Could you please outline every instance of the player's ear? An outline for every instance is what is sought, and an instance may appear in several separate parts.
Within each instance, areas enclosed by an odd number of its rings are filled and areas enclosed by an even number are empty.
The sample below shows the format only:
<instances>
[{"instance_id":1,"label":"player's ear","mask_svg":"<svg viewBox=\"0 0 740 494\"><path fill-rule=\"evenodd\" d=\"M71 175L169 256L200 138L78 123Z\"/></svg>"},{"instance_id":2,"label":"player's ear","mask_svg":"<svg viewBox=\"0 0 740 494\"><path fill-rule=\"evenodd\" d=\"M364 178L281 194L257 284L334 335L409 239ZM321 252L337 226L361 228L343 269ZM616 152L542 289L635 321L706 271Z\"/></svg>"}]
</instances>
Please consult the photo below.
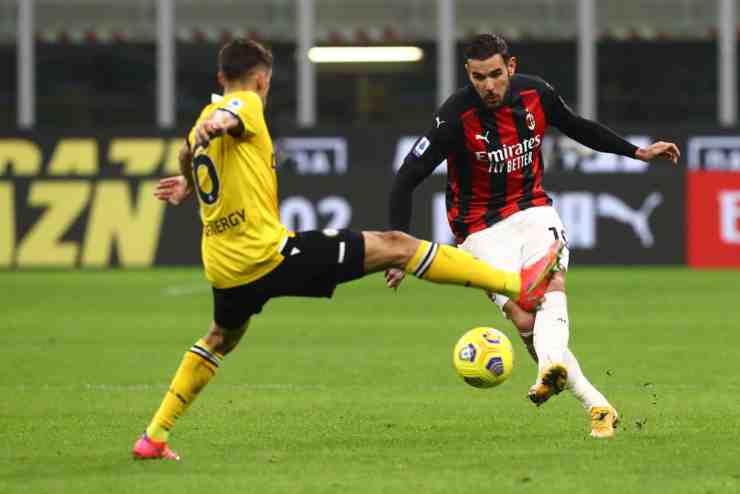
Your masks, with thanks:
<instances>
[{"instance_id":1,"label":"player's ear","mask_svg":"<svg viewBox=\"0 0 740 494\"><path fill-rule=\"evenodd\" d=\"M224 74L223 71L219 70L217 73L217 79L219 84L222 88L226 86L225 85L226 79Z\"/></svg>"},{"instance_id":2,"label":"player's ear","mask_svg":"<svg viewBox=\"0 0 740 494\"><path fill-rule=\"evenodd\" d=\"M264 70L258 70L255 75L255 83L256 81L258 91L266 94L269 88L271 75L271 69L266 69Z\"/></svg>"},{"instance_id":3,"label":"player's ear","mask_svg":"<svg viewBox=\"0 0 740 494\"><path fill-rule=\"evenodd\" d=\"M266 80L266 76L265 72L261 70L257 70L254 74L254 78L257 92L260 93L264 91L266 86L267 81Z\"/></svg>"},{"instance_id":4,"label":"player's ear","mask_svg":"<svg viewBox=\"0 0 740 494\"><path fill-rule=\"evenodd\" d=\"M516 71L517 64L517 60L516 57L512 56L509 60L507 64L507 67L509 76L513 76Z\"/></svg>"}]
</instances>

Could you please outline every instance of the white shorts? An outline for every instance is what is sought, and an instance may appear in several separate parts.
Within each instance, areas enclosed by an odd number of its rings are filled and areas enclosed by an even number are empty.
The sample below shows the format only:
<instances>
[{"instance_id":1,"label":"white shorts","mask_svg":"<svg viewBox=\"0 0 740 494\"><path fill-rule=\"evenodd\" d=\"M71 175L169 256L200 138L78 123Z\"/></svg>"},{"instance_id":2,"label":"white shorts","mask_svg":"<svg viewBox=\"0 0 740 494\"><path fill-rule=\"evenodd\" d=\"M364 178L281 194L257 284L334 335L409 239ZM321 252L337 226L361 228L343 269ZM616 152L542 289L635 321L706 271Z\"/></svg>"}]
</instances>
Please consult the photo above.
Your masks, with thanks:
<instances>
[{"instance_id":1,"label":"white shorts","mask_svg":"<svg viewBox=\"0 0 740 494\"><path fill-rule=\"evenodd\" d=\"M509 271L519 272L521 268L544 255L549 247L556 238L566 242L566 246L563 250L560 262L562 269L567 270L569 261L569 251L567 247L567 234L556 210L550 206L540 206L520 211L485 229L469 235L459 247L496 268ZM497 293L492 299L501 309L508 298Z\"/></svg>"}]
</instances>

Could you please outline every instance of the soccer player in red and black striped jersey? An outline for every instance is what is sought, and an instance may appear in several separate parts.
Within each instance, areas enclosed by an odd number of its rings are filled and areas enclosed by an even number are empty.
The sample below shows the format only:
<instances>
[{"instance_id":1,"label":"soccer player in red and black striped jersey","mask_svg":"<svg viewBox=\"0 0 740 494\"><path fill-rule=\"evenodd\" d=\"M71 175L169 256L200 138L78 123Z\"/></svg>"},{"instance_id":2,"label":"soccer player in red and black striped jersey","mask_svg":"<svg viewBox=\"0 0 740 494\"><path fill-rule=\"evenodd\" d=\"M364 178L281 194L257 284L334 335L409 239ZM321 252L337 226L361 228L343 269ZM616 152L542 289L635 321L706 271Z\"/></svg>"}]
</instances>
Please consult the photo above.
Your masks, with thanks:
<instances>
[{"instance_id":1,"label":"soccer player in red and black striped jersey","mask_svg":"<svg viewBox=\"0 0 740 494\"><path fill-rule=\"evenodd\" d=\"M431 129L417 141L398 172L391 194L391 228L409 232L413 189L443 161L447 160L448 174L446 201L449 223L460 248L500 269L516 270L541 254L555 238L566 240L566 231L542 184L544 166L541 148L546 129L552 126L577 141L593 149L648 161L658 158L666 158L676 163L680 154L675 144L659 141L644 149L636 147L603 125L576 115L551 85L538 77L516 74L516 58L510 55L506 41L498 35L482 34L472 39L465 49L466 68L470 84L454 93L436 113ZM564 276L568 265L567 246L561 259L561 271L555 274L543 294L538 307L519 303L499 294L491 294L491 298L517 326L530 352L538 362L538 377L529 392L529 398L538 405L568 387L590 412L593 437L612 437L618 416L604 396L586 379L568 345L569 331ZM403 271L389 270L386 274L388 285L396 288L403 278Z\"/></svg>"}]
</instances>

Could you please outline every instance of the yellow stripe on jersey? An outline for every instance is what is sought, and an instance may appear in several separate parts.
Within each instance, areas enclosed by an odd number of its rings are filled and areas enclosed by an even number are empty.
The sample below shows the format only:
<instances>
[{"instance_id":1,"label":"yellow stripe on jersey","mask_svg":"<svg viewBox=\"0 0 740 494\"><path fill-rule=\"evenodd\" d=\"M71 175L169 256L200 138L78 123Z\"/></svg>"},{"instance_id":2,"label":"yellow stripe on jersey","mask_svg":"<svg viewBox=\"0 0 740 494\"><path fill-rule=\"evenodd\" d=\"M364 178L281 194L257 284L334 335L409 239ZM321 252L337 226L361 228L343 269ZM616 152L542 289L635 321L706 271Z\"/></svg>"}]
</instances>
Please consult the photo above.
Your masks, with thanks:
<instances>
[{"instance_id":1,"label":"yellow stripe on jersey","mask_svg":"<svg viewBox=\"0 0 740 494\"><path fill-rule=\"evenodd\" d=\"M195 126L217 109L229 111L241 120L245 131L238 137L227 135L211 140L207 149L198 149L193 159L193 170L203 226L202 243L202 256L207 278L216 288L228 288L252 282L276 268L283 260L279 248L289 231L280 223L277 194L277 180L272 142L264 118L262 101L256 93L249 91L228 93L223 99L204 107ZM194 143L194 128L188 136L191 147Z\"/></svg>"}]
</instances>

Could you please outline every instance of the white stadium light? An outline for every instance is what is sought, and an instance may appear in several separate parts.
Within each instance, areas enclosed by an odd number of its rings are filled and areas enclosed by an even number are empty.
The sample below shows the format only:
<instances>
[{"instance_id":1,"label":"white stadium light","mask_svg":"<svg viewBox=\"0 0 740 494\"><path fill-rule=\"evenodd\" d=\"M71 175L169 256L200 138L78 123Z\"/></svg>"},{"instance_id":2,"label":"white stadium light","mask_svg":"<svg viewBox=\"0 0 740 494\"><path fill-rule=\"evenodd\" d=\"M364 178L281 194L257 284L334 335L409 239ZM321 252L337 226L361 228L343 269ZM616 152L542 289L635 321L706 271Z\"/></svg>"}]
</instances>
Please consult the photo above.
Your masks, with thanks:
<instances>
[{"instance_id":1,"label":"white stadium light","mask_svg":"<svg viewBox=\"0 0 740 494\"><path fill-rule=\"evenodd\" d=\"M423 57L423 51L421 48L412 46L363 46L359 47L314 47L308 50L308 56L310 60L315 63L353 63L396 62L415 62L420 61Z\"/></svg>"}]
</instances>

